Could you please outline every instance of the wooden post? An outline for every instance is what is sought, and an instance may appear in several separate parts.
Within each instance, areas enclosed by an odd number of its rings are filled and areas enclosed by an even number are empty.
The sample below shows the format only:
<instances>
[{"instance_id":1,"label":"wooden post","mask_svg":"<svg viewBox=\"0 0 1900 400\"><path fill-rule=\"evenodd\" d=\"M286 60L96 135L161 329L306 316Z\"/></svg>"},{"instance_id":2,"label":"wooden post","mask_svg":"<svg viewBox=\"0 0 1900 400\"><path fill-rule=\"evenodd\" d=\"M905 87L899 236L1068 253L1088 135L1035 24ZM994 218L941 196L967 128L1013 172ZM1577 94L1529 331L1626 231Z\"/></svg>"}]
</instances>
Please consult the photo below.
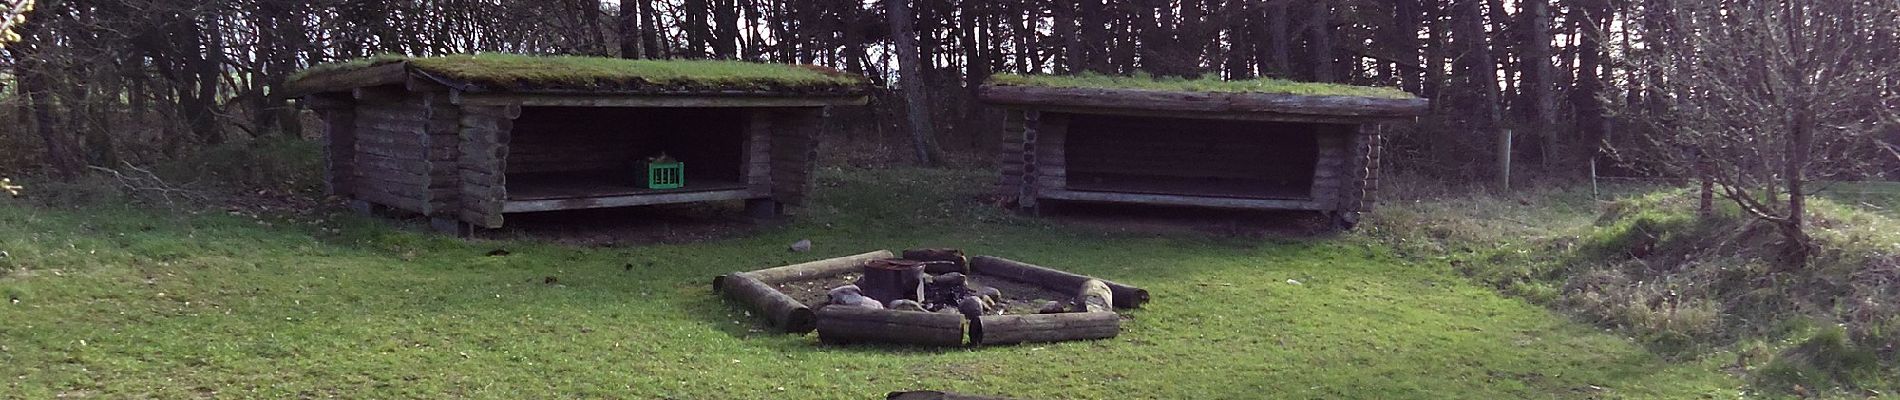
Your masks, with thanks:
<instances>
[{"instance_id":1,"label":"wooden post","mask_svg":"<svg viewBox=\"0 0 1900 400\"><path fill-rule=\"evenodd\" d=\"M1508 191L1510 188L1511 180L1510 180L1512 156L1511 152L1512 148L1513 133L1511 129L1503 129L1499 131L1498 146L1498 186L1503 191Z\"/></svg>"}]
</instances>

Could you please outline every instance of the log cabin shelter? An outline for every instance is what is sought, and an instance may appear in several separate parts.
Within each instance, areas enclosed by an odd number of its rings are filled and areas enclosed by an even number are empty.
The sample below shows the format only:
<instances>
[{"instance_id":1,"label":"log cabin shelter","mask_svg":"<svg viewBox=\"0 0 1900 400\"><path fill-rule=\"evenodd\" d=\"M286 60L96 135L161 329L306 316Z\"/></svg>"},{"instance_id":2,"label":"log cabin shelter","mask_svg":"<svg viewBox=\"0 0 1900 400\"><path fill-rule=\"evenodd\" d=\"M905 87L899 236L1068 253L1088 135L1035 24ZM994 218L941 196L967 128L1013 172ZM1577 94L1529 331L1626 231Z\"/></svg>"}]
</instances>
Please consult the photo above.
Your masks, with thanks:
<instances>
[{"instance_id":1,"label":"log cabin shelter","mask_svg":"<svg viewBox=\"0 0 1900 400\"><path fill-rule=\"evenodd\" d=\"M1005 110L998 191L1021 207L1034 210L1043 201L1101 202L1244 209L1301 210L1325 212L1342 228L1351 228L1361 213L1371 209L1377 188L1382 123L1409 121L1428 110L1429 102L1396 89L1260 79L1247 81L1158 80L1142 77L997 75L978 91L980 100Z\"/></svg>"},{"instance_id":2,"label":"log cabin shelter","mask_svg":"<svg viewBox=\"0 0 1900 400\"><path fill-rule=\"evenodd\" d=\"M479 228L501 228L508 214L710 201L745 201L748 212L757 217L777 216L789 205L801 204L809 189L817 135L825 126L826 107L865 104L866 80L821 67L729 61L685 61L503 55L458 55L434 57L387 56L313 67L292 78L279 94L297 98L322 121L326 184L329 194L346 198L360 211L383 210L427 216L436 229L466 235ZM674 172L662 177L658 165Z\"/></svg>"}]
</instances>

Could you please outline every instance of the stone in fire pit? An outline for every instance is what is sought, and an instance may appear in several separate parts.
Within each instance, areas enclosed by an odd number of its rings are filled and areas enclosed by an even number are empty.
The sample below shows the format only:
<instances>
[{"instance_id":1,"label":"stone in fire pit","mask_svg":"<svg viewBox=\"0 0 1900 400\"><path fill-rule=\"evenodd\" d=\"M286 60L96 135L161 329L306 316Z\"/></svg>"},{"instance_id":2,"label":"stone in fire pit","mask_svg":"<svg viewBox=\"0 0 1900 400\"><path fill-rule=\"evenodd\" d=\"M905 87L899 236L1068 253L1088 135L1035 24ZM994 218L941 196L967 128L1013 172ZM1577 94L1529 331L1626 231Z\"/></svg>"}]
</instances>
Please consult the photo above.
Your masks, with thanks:
<instances>
[{"instance_id":1,"label":"stone in fire pit","mask_svg":"<svg viewBox=\"0 0 1900 400\"><path fill-rule=\"evenodd\" d=\"M1121 318L1114 310L1137 308L1148 300L1148 292L1139 288L1006 259L983 256L967 258L956 249L917 249L905 251L903 259L883 250L862 254L715 277L715 290L759 312L774 326L789 333L818 332L821 340L828 343L872 342L948 346L962 345L966 336L971 344L995 344L1111 338L1118 334ZM869 298L862 299L838 295L839 290ZM1056 309L1044 309L1053 301Z\"/></svg>"}]
</instances>

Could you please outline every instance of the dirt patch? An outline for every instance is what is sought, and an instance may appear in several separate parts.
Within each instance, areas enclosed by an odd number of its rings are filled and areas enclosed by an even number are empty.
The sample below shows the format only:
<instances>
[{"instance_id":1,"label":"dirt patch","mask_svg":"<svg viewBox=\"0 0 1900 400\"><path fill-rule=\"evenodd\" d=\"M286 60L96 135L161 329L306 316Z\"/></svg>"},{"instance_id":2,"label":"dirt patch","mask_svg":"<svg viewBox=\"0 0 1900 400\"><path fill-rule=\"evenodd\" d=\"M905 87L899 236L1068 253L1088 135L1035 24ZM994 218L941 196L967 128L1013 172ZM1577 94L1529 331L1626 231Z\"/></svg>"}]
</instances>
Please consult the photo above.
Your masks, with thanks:
<instances>
[{"instance_id":1,"label":"dirt patch","mask_svg":"<svg viewBox=\"0 0 1900 400\"><path fill-rule=\"evenodd\" d=\"M970 282L972 289L990 287L998 289L1002 294L1004 299L1003 306L1005 314L1036 314L1045 301L1068 301L1072 295L1054 291L1031 284L992 276L976 275L971 277ZM788 282L776 285L777 289L809 307L816 308L828 302L827 293L829 289L852 283L860 276L855 272L818 279Z\"/></svg>"},{"instance_id":2,"label":"dirt patch","mask_svg":"<svg viewBox=\"0 0 1900 400\"><path fill-rule=\"evenodd\" d=\"M770 223L759 223L747 218L737 204L713 203L682 204L517 214L508 214L504 228L477 233L484 238L528 238L585 246L649 243L687 243L745 236Z\"/></svg>"}]
</instances>

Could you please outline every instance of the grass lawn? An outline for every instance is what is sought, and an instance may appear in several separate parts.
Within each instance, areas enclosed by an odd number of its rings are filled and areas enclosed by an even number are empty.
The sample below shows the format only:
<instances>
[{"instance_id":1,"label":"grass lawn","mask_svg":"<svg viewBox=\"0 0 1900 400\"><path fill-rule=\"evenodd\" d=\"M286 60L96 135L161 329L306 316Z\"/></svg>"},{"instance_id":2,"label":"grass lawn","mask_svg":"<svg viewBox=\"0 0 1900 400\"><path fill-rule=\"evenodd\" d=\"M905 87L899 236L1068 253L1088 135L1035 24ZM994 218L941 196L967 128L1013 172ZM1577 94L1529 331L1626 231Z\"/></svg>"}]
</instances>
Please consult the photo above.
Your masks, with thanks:
<instances>
[{"instance_id":1,"label":"grass lawn","mask_svg":"<svg viewBox=\"0 0 1900 400\"><path fill-rule=\"evenodd\" d=\"M224 214L187 215L112 206L53 210L0 199L0 292L20 301L0 306L0 397L47 398L62 394L102 397L353 397L870 399L892 390L934 389L1029 398L1727 398L1740 396L1744 382L1723 371L1720 358L1666 362L1634 343L1474 284L1439 261L1401 259L1377 241L1357 236L1303 239L1243 239L1201 234L1118 233L1010 215L974 201L990 180L988 173L932 170L823 171L814 205L791 223L741 238L684 244L584 247L532 241L459 241L350 215L321 221L256 220ZM708 280L721 273L884 248L895 250L914 246L955 246L1144 286L1155 295L1114 340L952 350L819 346L814 337L762 332L763 323L712 294ZM788 254L783 246L804 237L817 244L811 253ZM485 256L496 247L510 250L508 256Z\"/></svg>"}]
</instances>

